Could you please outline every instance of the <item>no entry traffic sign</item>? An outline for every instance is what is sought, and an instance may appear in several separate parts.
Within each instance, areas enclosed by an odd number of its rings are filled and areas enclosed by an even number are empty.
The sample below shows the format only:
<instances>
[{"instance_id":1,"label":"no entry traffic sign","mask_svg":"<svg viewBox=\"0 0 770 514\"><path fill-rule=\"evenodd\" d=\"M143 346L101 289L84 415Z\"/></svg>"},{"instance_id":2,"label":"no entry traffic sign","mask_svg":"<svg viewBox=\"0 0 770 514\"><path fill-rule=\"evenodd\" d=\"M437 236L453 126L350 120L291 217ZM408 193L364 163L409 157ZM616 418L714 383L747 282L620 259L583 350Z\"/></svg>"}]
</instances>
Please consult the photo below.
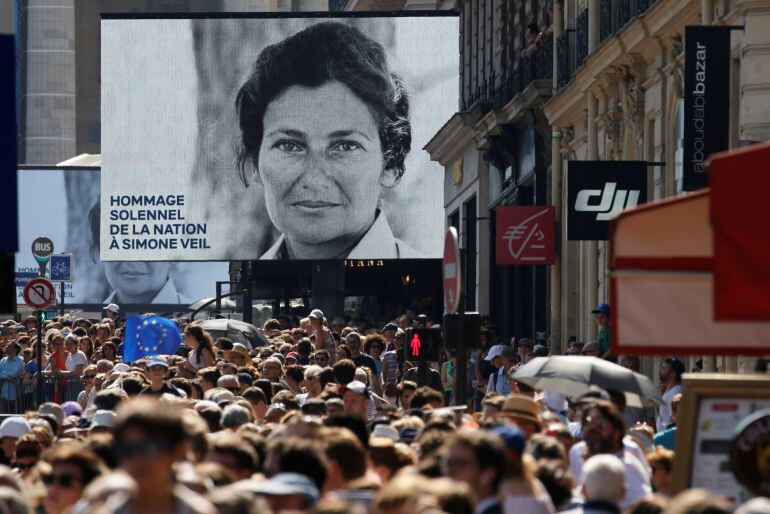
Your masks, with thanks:
<instances>
[{"instance_id":1,"label":"no entry traffic sign","mask_svg":"<svg viewBox=\"0 0 770 514\"><path fill-rule=\"evenodd\" d=\"M460 255L457 231L454 227L450 227L446 233L443 260L443 273L444 295L445 303L447 311L451 313L457 312L459 306L461 290Z\"/></svg>"},{"instance_id":2,"label":"no entry traffic sign","mask_svg":"<svg viewBox=\"0 0 770 514\"><path fill-rule=\"evenodd\" d=\"M24 289L23 293L26 304L31 307L38 310L43 310L51 304L55 298L55 289L53 283L44 278L36 278L28 282Z\"/></svg>"}]
</instances>

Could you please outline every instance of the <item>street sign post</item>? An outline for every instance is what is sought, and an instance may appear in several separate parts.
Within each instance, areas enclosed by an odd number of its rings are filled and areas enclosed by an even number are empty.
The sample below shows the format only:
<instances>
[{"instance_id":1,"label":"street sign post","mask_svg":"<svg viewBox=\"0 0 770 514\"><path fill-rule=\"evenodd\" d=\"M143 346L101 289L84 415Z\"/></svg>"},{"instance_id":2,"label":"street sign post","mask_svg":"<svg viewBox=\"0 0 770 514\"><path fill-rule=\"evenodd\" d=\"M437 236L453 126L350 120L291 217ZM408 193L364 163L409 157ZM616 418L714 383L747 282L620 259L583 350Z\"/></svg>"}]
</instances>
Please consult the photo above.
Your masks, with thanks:
<instances>
[{"instance_id":1,"label":"street sign post","mask_svg":"<svg viewBox=\"0 0 770 514\"><path fill-rule=\"evenodd\" d=\"M444 295L445 305L448 312L452 313L457 312L459 306L461 294L461 277L460 268L461 268L459 244L457 231L454 227L450 227L446 233L445 240L443 258L443 275Z\"/></svg>"},{"instance_id":2,"label":"street sign post","mask_svg":"<svg viewBox=\"0 0 770 514\"><path fill-rule=\"evenodd\" d=\"M50 257L54 250L54 244L48 237L38 237L33 242L31 248L33 255L40 267L40 277L45 275L46 264L49 262Z\"/></svg>"},{"instance_id":3,"label":"street sign post","mask_svg":"<svg viewBox=\"0 0 770 514\"><path fill-rule=\"evenodd\" d=\"M65 291L65 282L70 282L74 279L72 275L73 269L73 258L72 254L58 254L50 256L50 280L53 282L59 282L60 290L60 300L59 304L60 314L64 315Z\"/></svg>"},{"instance_id":4,"label":"street sign post","mask_svg":"<svg viewBox=\"0 0 770 514\"><path fill-rule=\"evenodd\" d=\"M43 310L51 304L55 298L55 287L53 283L42 277L38 277L28 282L24 289L24 299L27 305L37 310Z\"/></svg>"},{"instance_id":5,"label":"street sign post","mask_svg":"<svg viewBox=\"0 0 770 514\"><path fill-rule=\"evenodd\" d=\"M40 373L42 366L42 344L43 334L42 311L47 307L55 300L55 288L53 283L43 277L38 277L29 281L24 288L23 294L25 303L36 310L37 332L38 336L37 341L37 400L40 404L40 396L42 392L42 373ZM45 269L41 264L41 272Z\"/></svg>"},{"instance_id":6,"label":"street sign post","mask_svg":"<svg viewBox=\"0 0 770 514\"><path fill-rule=\"evenodd\" d=\"M445 337L457 342L457 370L455 380L455 402L459 405L466 405L466 375L464 371L467 367L467 348L465 343L463 330L465 305L462 301L461 287L462 281L462 264L457 230L451 226L446 232L443 259L443 274L444 296L446 312L450 314L457 313L458 317L458 322L456 326L456 333L452 334L448 333L447 327L443 327Z\"/></svg>"}]
</instances>

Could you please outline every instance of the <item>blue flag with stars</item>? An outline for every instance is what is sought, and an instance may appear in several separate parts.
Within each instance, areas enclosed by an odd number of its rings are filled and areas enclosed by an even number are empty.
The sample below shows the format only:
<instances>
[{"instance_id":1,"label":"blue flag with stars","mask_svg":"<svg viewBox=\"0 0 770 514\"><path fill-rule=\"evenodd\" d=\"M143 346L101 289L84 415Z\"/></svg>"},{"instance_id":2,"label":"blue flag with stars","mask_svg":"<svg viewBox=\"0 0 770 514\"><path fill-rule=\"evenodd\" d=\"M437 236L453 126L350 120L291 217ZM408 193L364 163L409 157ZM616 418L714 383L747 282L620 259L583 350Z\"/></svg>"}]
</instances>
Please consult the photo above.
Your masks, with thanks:
<instances>
[{"instance_id":1,"label":"blue flag with stars","mask_svg":"<svg viewBox=\"0 0 770 514\"><path fill-rule=\"evenodd\" d=\"M124 353L123 358L124 362L132 362L143 357L157 355L170 355L175 353L182 341L182 335L175 321L159 316L151 315L127 317L124 344Z\"/></svg>"}]
</instances>

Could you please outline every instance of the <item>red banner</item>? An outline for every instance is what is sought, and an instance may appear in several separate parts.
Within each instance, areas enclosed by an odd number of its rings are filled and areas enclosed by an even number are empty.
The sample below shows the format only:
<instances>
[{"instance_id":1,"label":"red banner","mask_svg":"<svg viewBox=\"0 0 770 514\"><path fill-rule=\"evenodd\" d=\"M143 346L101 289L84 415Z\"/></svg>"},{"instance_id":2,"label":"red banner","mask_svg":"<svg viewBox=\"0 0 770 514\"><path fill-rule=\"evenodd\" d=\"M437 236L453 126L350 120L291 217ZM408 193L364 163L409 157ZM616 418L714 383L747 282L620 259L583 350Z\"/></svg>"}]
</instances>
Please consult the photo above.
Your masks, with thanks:
<instances>
[{"instance_id":1,"label":"red banner","mask_svg":"<svg viewBox=\"0 0 770 514\"><path fill-rule=\"evenodd\" d=\"M496 208L496 265L555 265L556 252L555 239L555 210L553 206L509 206Z\"/></svg>"},{"instance_id":2,"label":"red banner","mask_svg":"<svg viewBox=\"0 0 770 514\"><path fill-rule=\"evenodd\" d=\"M718 154L712 158L708 168L711 185L711 219L714 231L714 255L713 262L714 284L714 319L718 321L770 321L770 233L768 229L770 210L767 194L770 184L768 165L770 161L770 142Z\"/></svg>"}]
</instances>

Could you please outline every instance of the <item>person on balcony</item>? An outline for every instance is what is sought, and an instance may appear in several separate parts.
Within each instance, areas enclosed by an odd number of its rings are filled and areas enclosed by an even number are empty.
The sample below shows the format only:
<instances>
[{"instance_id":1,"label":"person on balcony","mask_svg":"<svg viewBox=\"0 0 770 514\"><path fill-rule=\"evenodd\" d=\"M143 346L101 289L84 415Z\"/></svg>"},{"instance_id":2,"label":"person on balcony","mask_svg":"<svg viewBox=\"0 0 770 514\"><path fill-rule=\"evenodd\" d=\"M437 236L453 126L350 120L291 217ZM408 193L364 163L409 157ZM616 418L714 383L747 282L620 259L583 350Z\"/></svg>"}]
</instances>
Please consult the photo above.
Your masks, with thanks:
<instances>
[{"instance_id":1,"label":"person on balcony","mask_svg":"<svg viewBox=\"0 0 770 514\"><path fill-rule=\"evenodd\" d=\"M532 57L542 50L545 40L551 37L553 32L553 24L538 29L537 23L532 22L527 27L526 40L527 40L525 48L521 53L521 58L528 59ZM553 12L552 7L549 7L549 19L553 20Z\"/></svg>"}]
</instances>

